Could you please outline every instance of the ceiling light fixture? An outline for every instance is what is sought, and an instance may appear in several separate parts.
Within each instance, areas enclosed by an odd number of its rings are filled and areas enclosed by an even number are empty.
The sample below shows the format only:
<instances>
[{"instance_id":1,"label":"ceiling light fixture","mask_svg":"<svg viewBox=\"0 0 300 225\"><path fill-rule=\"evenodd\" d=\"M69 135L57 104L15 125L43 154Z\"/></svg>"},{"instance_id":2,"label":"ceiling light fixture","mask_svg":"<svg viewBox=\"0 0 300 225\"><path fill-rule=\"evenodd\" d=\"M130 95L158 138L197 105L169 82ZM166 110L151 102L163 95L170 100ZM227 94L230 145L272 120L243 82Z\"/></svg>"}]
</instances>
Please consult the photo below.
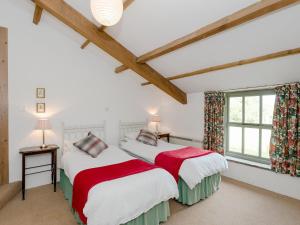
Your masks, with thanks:
<instances>
[{"instance_id":1,"label":"ceiling light fixture","mask_svg":"<svg viewBox=\"0 0 300 225\"><path fill-rule=\"evenodd\" d=\"M123 1L121 0L91 0L90 3L91 10L92 14L97 21L104 26L112 26L118 23L120 20L122 16L123 12Z\"/></svg>"}]
</instances>

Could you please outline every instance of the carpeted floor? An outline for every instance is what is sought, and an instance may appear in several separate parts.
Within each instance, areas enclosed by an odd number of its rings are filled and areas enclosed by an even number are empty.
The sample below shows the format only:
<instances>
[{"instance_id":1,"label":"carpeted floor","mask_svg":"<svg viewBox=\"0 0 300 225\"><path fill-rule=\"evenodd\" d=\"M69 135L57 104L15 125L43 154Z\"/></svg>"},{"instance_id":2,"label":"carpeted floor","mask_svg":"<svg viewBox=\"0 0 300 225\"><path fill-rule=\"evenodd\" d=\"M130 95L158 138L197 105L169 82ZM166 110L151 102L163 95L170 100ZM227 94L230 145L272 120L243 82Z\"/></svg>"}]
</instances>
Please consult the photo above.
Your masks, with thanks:
<instances>
[{"instance_id":1,"label":"carpeted floor","mask_svg":"<svg viewBox=\"0 0 300 225\"><path fill-rule=\"evenodd\" d=\"M174 201L171 202L171 211L172 215L164 225L300 225L300 201L287 198L256 188L230 180L224 179L220 190L211 197L191 207L184 206ZM0 211L0 225L77 225L64 198L60 189L56 194L52 190L52 186L48 185L27 191L25 201L21 201L21 195L16 196L13 200Z\"/></svg>"}]
</instances>

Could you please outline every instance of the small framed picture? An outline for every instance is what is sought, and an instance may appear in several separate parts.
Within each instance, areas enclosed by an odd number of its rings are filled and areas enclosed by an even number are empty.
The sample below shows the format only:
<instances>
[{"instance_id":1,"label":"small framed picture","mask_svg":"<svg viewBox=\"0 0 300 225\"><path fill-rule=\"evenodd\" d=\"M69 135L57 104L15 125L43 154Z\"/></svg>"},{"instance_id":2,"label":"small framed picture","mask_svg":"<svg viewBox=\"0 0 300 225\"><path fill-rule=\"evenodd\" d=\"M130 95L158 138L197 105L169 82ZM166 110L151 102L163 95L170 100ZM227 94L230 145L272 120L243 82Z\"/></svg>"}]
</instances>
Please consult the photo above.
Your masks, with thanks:
<instances>
[{"instance_id":1,"label":"small framed picture","mask_svg":"<svg viewBox=\"0 0 300 225\"><path fill-rule=\"evenodd\" d=\"M39 113L45 113L46 109L46 107L45 103L37 103L36 106L36 112Z\"/></svg>"},{"instance_id":2,"label":"small framed picture","mask_svg":"<svg viewBox=\"0 0 300 225\"><path fill-rule=\"evenodd\" d=\"M43 99L47 96L45 96L46 92L45 94L45 88L37 88L36 91L36 98Z\"/></svg>"}]
</instances>

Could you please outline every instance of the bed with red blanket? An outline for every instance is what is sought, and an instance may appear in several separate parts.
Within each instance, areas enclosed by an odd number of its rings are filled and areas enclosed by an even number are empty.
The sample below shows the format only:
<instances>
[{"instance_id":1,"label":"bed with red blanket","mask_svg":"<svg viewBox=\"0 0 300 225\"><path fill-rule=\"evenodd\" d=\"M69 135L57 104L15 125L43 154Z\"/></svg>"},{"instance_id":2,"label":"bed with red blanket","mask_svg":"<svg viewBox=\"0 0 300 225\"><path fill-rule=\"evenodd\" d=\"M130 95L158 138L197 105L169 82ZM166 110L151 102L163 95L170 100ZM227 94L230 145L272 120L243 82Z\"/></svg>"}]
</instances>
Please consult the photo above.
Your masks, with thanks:
<instances>
[{"instance_id":1,"label":"bed with red blanket","mask_svg":"<svg viewBox=\"0 0 300 225\"><path fill-rule=\"evenodd\" d=\"M185 146L168 143L158 139L158 145L156 146L147 145L137 141L134 134L131 129L131 132L127 134L125 133L120 143L121 148L130 154L141 159L152 163L167 170L174 178L177 182L179 193L178 201L184 204L191 205L196 203L208 197L218 190L221 179L220 173L228 168L228 165L225 157L217 153L189 146Z\"/></svg>"},{"instance_id":2,"label":"bed with red blanket","mask_svg":"<svg viewBox=\"0 0 300 225\"><path fill-rule=\"evenodd\" d=\"M147 225L145 224L157 225L161 222L165 222L170 214L168 201L173 198L177 198L179 194L175 180L168 172L151 164L142 161L130 156L116 146L109 145L98 157L94 158L81 151L73 147L74 138L78 140L78 129L75 134L65 130L64 149L61 161L61 186L66 198L73 209L78 223L82 225L114 225L118 224L129 225L133 224L140 225Z\"/></svg>"}]
</instances>

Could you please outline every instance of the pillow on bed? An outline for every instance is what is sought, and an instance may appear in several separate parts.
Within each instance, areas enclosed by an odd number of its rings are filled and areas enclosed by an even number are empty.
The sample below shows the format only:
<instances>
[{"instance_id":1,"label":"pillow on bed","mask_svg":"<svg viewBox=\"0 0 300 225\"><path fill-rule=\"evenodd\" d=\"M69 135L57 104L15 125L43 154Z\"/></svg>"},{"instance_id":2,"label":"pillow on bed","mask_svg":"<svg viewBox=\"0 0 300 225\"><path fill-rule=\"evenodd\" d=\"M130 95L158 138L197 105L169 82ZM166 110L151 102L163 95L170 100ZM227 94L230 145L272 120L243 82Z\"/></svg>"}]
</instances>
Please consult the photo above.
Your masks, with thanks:
<instances>
[{"instance_id":1,"label":"pillow on bed","mask_svg":"<svg viewBox=\"0 0 300 225\"><path fill-rule=\"evenodd\" d=\"M89 132L87 137L84 138L72 144L80 150L85 152L95 158L104 150L109 147L103 141L90 132Z\"/></svg>"},{"instance_id":2,"label":"pillow on bed","mask_svg":"<svg viewBox=\"0 0 300 225\"><path fill-rule=\"evenodd\" d=\"M131 140L135 140L137 138L139 134L139 132L131 132L126 134L125 133L125 138L127 138Z\"/></svg>"},{"instance_id":3,"label":"pillow on bed","mask_svg":"<svg viewBox=\"0 0 300 225\"><path fill-rule=\"evenodd\" d=\"M157 142L158 138L156 134L150 131L142 129L136 139L138 141L148 145L157 146Z\"/></svg>"}]
</instances>

